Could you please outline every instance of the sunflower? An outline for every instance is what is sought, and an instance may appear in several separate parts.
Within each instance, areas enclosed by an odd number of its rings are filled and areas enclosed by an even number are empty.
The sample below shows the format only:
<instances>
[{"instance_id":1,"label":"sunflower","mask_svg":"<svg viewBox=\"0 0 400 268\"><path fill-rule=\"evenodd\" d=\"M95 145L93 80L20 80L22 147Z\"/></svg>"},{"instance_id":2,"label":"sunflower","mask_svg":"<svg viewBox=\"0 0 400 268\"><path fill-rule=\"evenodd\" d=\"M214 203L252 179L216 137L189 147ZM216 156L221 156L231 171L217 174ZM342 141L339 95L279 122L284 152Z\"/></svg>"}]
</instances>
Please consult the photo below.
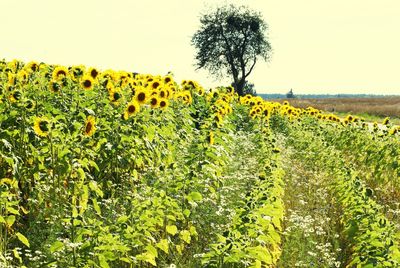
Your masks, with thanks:
<instances>
[{"instance_id":1,"label":"sunflower","mask_svg":"<svg viewBox=\"0 0 400 268\"><path fill-rule=\"evenodd\" d=\"M163 98L162 97L159 101L159 107L162 109L164 109L168 107L169 105L169 103L167 99Z\"/></svg>"},{"instance_id":2,"label":"sunflower","mask_svg":"<svg viewBox=\"0 0 400 268\"><path fill-rule=\"evenodd\" d=\"M59 81L63 79L61 78L65 78L68 77L68 69L66 67L62 66L59 66L55 68L52 74L52 75L53 80L57 80Z\"/></svg>"},{"instance_id":3,"label":"sunflower","mask_svg":"<svg viewBox=\"0 0 400 268\"><path fill-rule=\"evenodd\" d=\"M98 77L99 73L99 72L96 68L92 67L88 69L87 73L94 79L96 79Z\"/></svg>"},{"instance_id":4,"label":"sunflower","mask_svg":"<svg viewBox=\"0 0 400 268\"><path fill-rule=\"evenodd\" d=\"M168 94L166 90L164 89L160 89L158 93L158 95L160 98L164 98L168 97L167 94Z\"/></svg>"},{"instance_id":5,"label":"sunflower","mask_svg":"<svg viewBox=\"0 0 400 268\"><path fill-rule=\"evenodd\" d=\"M198 87L197 89L197 93L201 96L203 96L205 92L203 88L202 87Z\"/></svg>"},{"instance_id":6,"label":"sunflower","mask_svg":"<svg viewBox=\"0 0 400 268\"><path fill-rule=\"evenodd\" d=\"M13 91L9 96L9 100L13 103L14 103L20 100L22 96L21 92L17 90Z\"/></svg>"},{"instance_id":7,"label":"sunflower","mask_svg":"<svg viewBox=\"0 0 400 268\"><path fill-rule=\"evenodd\" d=\"M148 92L143 88L139 88L135 91L135 95L134 97L137 102L142 105L147 101L149 93L148 95Z\"/></svg>"},{"instance_id":8,"label":"sunflower","mask_svg":"<svg viewBox=\"0 0 400 268\"><path fill-rule=\"evenodd\" d=\"M8 79L8 84L11 85L15 85L16 83L16 75L11 73L8 73L7 77Z\"/></svg>"},{"instance_id":9,"label":"sunflower","mask_svg":"<svg viewBox=\"0 0 400 268\"><path fill-rule=\"evenodd\" d=\"M158 90L161 86L161 85L160 81L156 80L154 80L149 83L149 88L152 90Z\"/></svg>"},{"instance_id":10,"label":"sunflower","mask_svg":"<svg viewBox=\"0 0 400 268\"><path fill-rule=\"evenodd\" d=\"M140 111L140 107L139 103L138 103L134 100L130 102L129 102L125 110L123 118L126 120L131 116L135 115Z\"/></svg>"},{"instance_id":11,"label":"sunflower","mask_svg":"<svg viewBox=\"0 0 400 268\"><path fill-rule=\"evenodd\" d=\"M70 68L69 72L71 76L74 81L78 81L83 75L85 71L85 66L81 65L77 65L79 66L74 66Z\"/></svg>"},{"instance_id":12,"label":"sunflower","mask_svg":"<svg viewBox=\"0 0 400 268\"><path fill-rule=\"evenodd\" d=\"M45 137L49 134L50 128L50 124L49 120L45 117L44 116L42 117L36 117L34 120L34 131L37 135L41 137Z\"/></svg>"},{"instance_id":13,"label":"sunflower","mask_svg":"<svg viewBox=\"0 0 400 268\"><path fill-rule=\"evenodd\" d=\"M22 84L26 84L28 82L28 78L29 74L24 70L22 70L18 72L17 74L18 82L19 80Z\"/></svg>"},{"instance_id":14,"label":"sunflower","mask_svg":"<svg viewBox=\"0 0 400 268\"><path fill-rule=\"evenodd\" d=\"M39 70L39 66L37 62L31 61L33 62L29 62L25 67L28 72L35 72Z\"/></svg>"},{"instance_id":15,"label":"sunflower","mask_svg":"<svg viewBox=\"0 0 400 268\"><path fill-rule=\"evenodd\" d=\"M84 134L85 136L89 137L93 135L96 129L96 127L95 118L91 115L89 116L88 116L85 123Z\"/></svg>"},{"instance_id":16,"label":"sunflower","mask_svg":"<svg viewBox=\"0 0 400 268\"><path fill-rule=\"evenodd\" d=\"M215 114L213 119L217 126L220 127L222 123L223 119L221 115L217 113Z\"/></svg>"},{"instance_id":17,"label":"sunflower","mask_svg":"<svg viewBox=\"0 0 400 268\"><path fill-rule=\"evenodd\" d=\"M386 117L386 119L385 117L382 123L382 124L387 126L387 124L388 126L390 122L390 118L388 117Z\"/></svg>"},{"instance_id":18,"label":"sunflower","mask_svg":"<svg viewBox=\"0 0 400 268\"><path fill-rule=\"evenodd\" d=\"M186 90L182 92L182 97L183 101L187 104L191 104L192 102L192 97L190 91Z\"/></svg>"},{"instance_id":19,"label":"sunflower","mask_svg":"<svg viewBox=\"0 0 400 268\"><path fill-rule=\"evenodd\" d=\"M27 100L26 100L25 104L25 108L29 111L33 111L35 107L35 102L29 99Z\"/></svg>"},{"instance_id":20,"label":"sunflower","mask_svg":"<svg viewBox=\"0 0 400 268\"><path fill-rule=\"evenodd\" d=\"M93 87L94 81L92 77L93 76L88 75L84 75L81 81L81 85L83 89L87 90L91 90Z\"/></svg>"},{"instance_id":21,"label":"sunflower","mask_svg":"<svg viewBox=\"0 0 400 268\"><path fill-rule=\"evenodd\" d=\"M150 98L149 102L151 106L151 108L158 108L159 106L159 100L157 96L155 95L154 95Z\"/></svg>"},{"instance_id":22,"label":"sunflower","mask_svg":"<svg viewBox=\"0 0 400 268\"><path fill-rule=\"evenodd\" d=\"M112 103L114 105L118 106L122 100L123 99L123 95L120 88L115 88L109 91L109 99Z\"/></svg>"},{"instance_id":23,"label":"sunflower","mask_svg":"<svg viewBox=\"0 0 400 268\"><path fill-rule=\"evenodd\" d=\"M54 80L49 82L49 87L50 91L54 92L55 93L59 93L61 89L62 85L58 82Z\"/></svg>"}]
</instances>

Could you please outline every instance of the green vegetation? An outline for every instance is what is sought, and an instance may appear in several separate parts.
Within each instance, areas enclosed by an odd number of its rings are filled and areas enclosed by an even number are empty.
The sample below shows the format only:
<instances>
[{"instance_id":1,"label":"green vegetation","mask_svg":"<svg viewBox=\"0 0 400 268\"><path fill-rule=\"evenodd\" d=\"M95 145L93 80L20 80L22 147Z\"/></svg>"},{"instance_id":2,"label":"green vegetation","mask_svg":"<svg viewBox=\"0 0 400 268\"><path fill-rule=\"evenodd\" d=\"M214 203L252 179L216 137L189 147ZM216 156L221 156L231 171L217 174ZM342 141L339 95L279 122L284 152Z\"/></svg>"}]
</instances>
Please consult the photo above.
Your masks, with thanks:
<instances>
[{"instance_id":1,"label":"green vegetation","mask_svg":"<svg viewBox=\"0 0 400 268\"><path fill-rule=\"evenodd\" d=\"M353 115L343 119L310 107L306 109L295 108L288 103L268 102L250 95L239 97L232 87L220 87L207 92L195 81L185 80L178 84L171 75L158 76L99 70L82 66L69 67L13 61L0 63L0 267L257 267L400 267L400 186L400 127L385 119L384 127L370 126Z\"/></svg>"}]
</instances>

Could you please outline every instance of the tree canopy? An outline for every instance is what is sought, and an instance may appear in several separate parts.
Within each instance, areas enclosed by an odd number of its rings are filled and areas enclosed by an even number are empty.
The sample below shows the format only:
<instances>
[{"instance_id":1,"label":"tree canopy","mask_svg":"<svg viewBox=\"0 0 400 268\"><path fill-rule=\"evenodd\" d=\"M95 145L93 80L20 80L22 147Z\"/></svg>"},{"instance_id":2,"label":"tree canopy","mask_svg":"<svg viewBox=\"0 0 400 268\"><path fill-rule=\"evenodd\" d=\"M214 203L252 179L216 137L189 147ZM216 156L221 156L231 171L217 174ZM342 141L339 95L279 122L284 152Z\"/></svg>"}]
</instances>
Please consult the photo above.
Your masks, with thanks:
<instances>
[{"instance_id":1,"label":"tree canopy","mask_svg":"<svg viewBox=\"0 0 400 268\"><path fill-rule=\"evenodd\" d=\"M233 5L227 5L202 15L200 19L201 27L192 37L192 45L194 45L197 51L195 56L197 69L207 69L213 75L220 78L224 75L230 75L233 81L232 84L239 95L243 95L247 78L253 70L256 63L259 59L269 60L271 51L271 46L265 34L268 27L261 14L244 6L237 7Z\"/></svg>"}]
</instances>

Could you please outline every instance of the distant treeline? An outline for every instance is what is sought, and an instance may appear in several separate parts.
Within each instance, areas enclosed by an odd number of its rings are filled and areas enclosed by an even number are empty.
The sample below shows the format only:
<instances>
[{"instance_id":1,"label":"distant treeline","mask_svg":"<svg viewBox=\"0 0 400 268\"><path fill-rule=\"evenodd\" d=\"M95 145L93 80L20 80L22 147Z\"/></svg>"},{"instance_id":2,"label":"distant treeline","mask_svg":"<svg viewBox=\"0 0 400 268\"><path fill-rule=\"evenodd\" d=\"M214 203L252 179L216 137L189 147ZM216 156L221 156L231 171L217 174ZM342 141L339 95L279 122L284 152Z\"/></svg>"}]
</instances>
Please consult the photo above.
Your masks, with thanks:
<instances>
[{"instance_id":1,"label":"distant treeline","mask_svg":"<svg viewBox=\"0 0 400 268\"><path fill-rule=\"evenodd\" d=\"M399 96L397 95L387 95L367 94L294 94L295 98L299 99L318 98L370 98L380 98L394 96ZM275 93L265 94L259 93L261 94L256 94L264 99L283 99L287 98L287 94L281 94Z\"/></svg>"}]
</instances>

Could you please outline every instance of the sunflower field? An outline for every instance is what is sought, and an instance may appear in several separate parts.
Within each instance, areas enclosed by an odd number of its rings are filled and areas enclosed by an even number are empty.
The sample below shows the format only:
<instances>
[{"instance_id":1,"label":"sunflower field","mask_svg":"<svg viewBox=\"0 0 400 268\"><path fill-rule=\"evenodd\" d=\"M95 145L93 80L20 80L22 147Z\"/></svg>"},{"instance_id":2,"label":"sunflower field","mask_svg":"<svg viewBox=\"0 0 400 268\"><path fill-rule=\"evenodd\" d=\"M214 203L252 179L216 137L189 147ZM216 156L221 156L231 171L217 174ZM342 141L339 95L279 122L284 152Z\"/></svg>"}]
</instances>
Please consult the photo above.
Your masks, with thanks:
<instances>
[{"instance_id":1,"label":"sunflower field","mask_svg":"<svg viewBox=\"0 0 400 268\"><path fill-rule=\"evenodd\" d=\"M380 124L370 124L352 115L342 118L313 108L301 109L248 95L239 97L230 86L206 90L196 81L188 80L177 83L172 74L161 76L92 68L81 65L67 67L42 63L2 60L0 64L0 267L287 267L400 267L400 127L391 125L389 117Z\"/></svg>"}]
</instances>

